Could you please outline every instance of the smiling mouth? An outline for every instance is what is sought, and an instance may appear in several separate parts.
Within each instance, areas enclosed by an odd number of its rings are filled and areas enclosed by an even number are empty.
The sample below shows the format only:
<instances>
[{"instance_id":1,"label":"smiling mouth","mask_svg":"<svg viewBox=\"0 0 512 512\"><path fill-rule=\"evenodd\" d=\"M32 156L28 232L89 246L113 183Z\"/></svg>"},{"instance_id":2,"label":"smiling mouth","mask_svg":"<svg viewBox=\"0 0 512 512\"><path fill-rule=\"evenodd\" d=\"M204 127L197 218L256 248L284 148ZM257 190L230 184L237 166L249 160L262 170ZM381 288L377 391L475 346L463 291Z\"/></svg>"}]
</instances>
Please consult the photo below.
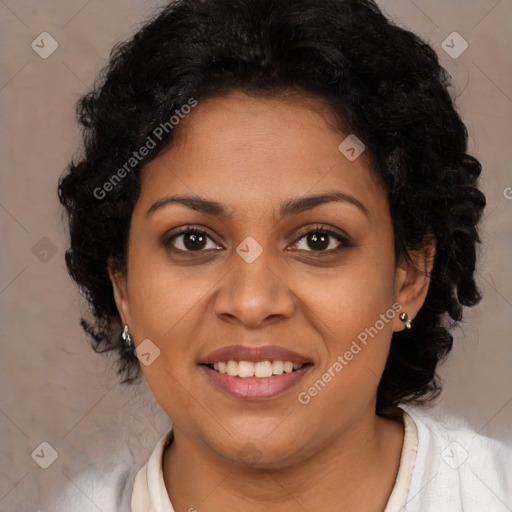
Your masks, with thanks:
<instances>
[{"instance_id":1,"label":"smiling mouth","mask_svg":"<svg viewBox=\"0 0 512 512\"><path fill-rule=\"evenodd\" d=\"M294 373L304 367L311 366L311 363L300 364L289 361L277 360L265 360L257 362L247 361L240 361L231 360L227 361L221 361L211 364L203 365L219 373L228 375L233 377L248 378L267 378L280 375Z\"/></svg>"}]
</instances>

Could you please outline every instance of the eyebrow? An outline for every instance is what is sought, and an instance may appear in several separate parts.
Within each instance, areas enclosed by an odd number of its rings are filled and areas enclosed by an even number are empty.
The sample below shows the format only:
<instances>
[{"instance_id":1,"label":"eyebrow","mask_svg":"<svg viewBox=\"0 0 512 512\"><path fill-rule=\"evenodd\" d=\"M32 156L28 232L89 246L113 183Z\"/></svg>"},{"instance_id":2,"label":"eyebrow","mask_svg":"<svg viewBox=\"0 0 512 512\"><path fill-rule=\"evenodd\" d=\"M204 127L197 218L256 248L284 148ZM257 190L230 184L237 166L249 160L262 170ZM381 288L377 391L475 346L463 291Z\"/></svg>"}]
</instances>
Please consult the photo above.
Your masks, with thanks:
<instances>
[{"instance_id":1,"label":"eyebrow","mask_svg":"<svg viewBox=\"0 0 512 512\"><path fill-rule=\"evenodd\" d=\"M370 216L369 210L363 203L353 196L337 191L301 197L292 199L282 204L280 208L280 216L279 220L298 214L324 204L332 202L341 202L350 204L355 206L368 217ZM216 201L207 199L197 196L166 196L155 202L146 212L146 218L154 212L170 204L180 204L190 209L211 215L226 218L231 216L223 205Z\"/></svg>"}]
</instances>

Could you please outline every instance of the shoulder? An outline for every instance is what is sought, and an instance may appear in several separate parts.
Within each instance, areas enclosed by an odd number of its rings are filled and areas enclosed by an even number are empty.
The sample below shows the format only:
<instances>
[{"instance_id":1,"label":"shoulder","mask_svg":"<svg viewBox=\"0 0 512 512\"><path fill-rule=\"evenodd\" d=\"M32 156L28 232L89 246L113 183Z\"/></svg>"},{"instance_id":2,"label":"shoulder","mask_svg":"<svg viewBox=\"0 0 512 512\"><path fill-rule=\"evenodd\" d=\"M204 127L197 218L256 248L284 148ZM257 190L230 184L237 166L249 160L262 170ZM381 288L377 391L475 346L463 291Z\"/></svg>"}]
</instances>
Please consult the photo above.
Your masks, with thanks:
<instances>
[{"instance_id":1,"label":"shoulder","mask_svg":"<svg viewBox=\"0 0 512 512\"><path fill-rule=\"evenodd\" d=\"M408 406L401 406L415 422L418 433L418 449L406 508L406 512L437 512L441 509L445 512L459 511L478 512L485 510L496 512L510 512L512 503L512 442L491 438L476 431L462 421L452 416L436 418L426 410Z\"/></svg>"}]
</instances>

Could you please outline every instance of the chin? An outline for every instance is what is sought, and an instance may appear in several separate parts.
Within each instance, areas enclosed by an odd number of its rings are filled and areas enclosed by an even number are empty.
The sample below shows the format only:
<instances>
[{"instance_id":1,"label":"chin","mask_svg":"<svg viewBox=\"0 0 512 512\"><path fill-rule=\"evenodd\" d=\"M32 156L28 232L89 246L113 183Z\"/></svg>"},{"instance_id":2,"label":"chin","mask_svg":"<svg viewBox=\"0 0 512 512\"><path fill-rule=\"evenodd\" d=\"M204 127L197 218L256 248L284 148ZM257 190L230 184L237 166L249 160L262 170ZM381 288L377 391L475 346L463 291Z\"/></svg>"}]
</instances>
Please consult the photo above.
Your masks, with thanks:
<instances>
[{"instance_id":1,"label":"chin","mask_svg":"<svg viewBox=\"0 0 512 512\"><path fill-rule=\"evenodd\" d=\"M297 461L297 457L303 445L295 433L275 430L276 422L273 426L274 432L269 428L249 428L237 430L238 434L232 437L222 429L223 434L221 439L217 436L213 439L207 441L211 448L218 454L234 463L253 469L276 469L283 468Z\"/></svg>"}]
</instances>

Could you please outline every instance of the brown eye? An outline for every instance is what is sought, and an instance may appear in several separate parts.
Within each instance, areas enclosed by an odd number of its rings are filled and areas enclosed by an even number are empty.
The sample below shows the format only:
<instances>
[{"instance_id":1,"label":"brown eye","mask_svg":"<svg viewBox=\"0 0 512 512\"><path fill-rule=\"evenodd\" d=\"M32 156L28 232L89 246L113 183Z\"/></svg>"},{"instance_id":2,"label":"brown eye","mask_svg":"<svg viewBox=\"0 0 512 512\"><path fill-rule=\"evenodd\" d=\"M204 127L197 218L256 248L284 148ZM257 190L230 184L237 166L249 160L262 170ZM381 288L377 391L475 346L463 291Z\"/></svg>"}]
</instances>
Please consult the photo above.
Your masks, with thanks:
<instances>
[{"instance_id":1,"label":"brown eye","mask_svg":"<svg viewBox=\"0 0 512 512\"><path fill-rule=\"evenodd\" d=\"M205 231L194 229L187 229L175 234L163 243L167 247L172 246L172 249L183 252L200 252L208 248L213 249L218 248L211 237ZM212 242L212 246L207 248L208 240Z\"/></svg>"},{"instance_id":2,"label":"brown eye","mask_svg":"<svg viewBox=\"0 0 512 512\"><path fill-rule=\"evenodd\" d=\"M315 250L326 250L329 245L329 239L332 235L326 234L309 233L311 234L306 235L307 239L307 243L309 247L313 248Z\"/></svg>"},{"instance_id":3,"label":"brown eye","mask_svg":"<svg viewBox=\"0 0 512 512\"><path fill-rule=\"evenodd\" d=\"M350 246L348 239L333 230L325 228L317 228L302 235L294 245L300 250L303 250L307 252L332 253L339 251L341 247Z\"/></svg>"}]
</instances>

